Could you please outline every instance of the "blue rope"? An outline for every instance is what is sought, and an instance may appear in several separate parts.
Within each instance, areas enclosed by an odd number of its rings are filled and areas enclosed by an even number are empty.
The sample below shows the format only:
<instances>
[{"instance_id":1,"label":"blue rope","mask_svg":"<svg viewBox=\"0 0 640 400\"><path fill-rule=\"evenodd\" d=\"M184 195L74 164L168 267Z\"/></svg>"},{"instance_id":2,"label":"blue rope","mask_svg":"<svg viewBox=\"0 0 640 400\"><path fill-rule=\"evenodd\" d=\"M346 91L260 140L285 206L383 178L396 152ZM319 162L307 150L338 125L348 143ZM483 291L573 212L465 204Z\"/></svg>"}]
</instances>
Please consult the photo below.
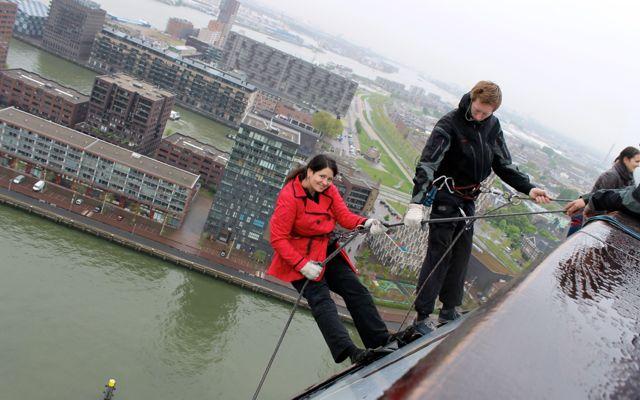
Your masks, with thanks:
<instances>
[{"instance_id":1,"label":"blue rope","mask_svg":"<svg viewBox=\"0 0 640 400\"><path fill-rule=\"evenodd\" d=\"M633 229L622 223L616 219L608 215L599 215L592 217L588 218L585 225L591 222L596 221L603 221L607 222L635 239L640 241L640 232L638 232Z\"/></svg>"}]
</instances>

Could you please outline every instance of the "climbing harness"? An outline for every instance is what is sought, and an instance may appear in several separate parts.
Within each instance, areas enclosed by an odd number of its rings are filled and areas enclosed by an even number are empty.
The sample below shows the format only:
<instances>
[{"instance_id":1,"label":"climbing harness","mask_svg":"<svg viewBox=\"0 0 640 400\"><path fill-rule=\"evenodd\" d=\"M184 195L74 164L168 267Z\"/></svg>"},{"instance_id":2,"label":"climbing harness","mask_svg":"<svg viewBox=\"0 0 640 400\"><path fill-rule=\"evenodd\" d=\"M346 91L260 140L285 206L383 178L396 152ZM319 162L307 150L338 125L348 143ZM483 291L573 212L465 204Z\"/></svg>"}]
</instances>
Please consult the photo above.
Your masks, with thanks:
<instances>
[{"instance_id":1,"label":"climbing harness","mask_svg":"<svg viewBox=\"0 0 640 400\"><path fill-rule=\"evenodd\" d=\"M455 185L453 178L442 175L433 181L430 189L423 203L423 205L427 207L431 207L436 196L438 191L442 190L443 188L447 189L449 193L453 194Z\"/></svg>"},{"instance_id":2,"label":"climbing harness","mask_svg":"<svg viewBox=\"0 0 640 400\"><path fill-rule=\"evenodd\" d=\"M290 314L274 350L262 376L258 386L252 398L254 400L256 400L267 376L292 320L300 302L306 287L310 280L307 279L303 285L290 313ZM351 231L339 234L335 237L336 241L345 240L319 264L323 267L344 249L347 244L348 244L359 235L363 233L367 233L369 230L359 225L357 228Z\"/></svg>"}]
</instances>

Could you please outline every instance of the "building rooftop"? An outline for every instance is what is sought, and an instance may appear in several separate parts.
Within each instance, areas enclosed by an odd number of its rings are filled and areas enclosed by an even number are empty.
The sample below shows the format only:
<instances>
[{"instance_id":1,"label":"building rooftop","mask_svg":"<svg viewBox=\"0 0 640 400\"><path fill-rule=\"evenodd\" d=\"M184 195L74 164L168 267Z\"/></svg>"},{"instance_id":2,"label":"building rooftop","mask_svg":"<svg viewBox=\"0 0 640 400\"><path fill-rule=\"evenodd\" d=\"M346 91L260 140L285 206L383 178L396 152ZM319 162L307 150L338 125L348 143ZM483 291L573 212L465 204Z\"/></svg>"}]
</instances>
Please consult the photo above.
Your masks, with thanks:
<instances>
[{"instance_id":1,"label":"building rooftop","mask_svg":"<svg viewBox=\"0 0 640 400\"><path fill-rule=\"evenodd\" d=\"M17 109L10 107L0 110L0 121L29 130L43 136L66 143L75 147L98 155L156 177L189 188L195 187L199 176L148 157L117 146L55 123Z\"/></svg>"},{"instance_id":2,"label":"building rooftop","mask_svg":"<svg viewBox=\"0 0 640 400\"><path fill-rule=\"evenodd\" d=\"M48 5L36 0L17 0L17 3L19 12L23 13L29 16L36 17L46 18L49 13L49 9Z\"/></svg>"},{"instance_id":3,"label":"building rooftop","mask_svg":"<svg viewBox=\"0 0 640 400\"><path fill-rule=\"evenodd\" d=\"M280 124L276 121L263 118L255 114L250 114L246 115L242 122L242 123L283 139L294 143L298 145L300 144L300 133L296 130Z\"/></svg>"},{"instance_id":4,"label":"building rooftop","mask_svg":"<svg viewBox=\"0 0 640 400\"><path fill-rule=\"evenodd\" d=\"M177 133L173 133L173 134L163 139L163 140L171 143L178 148L183 148L204 157L212 158L217 162L226 164L229 159L230 154L215 147L204 143L203 143L191 137Z\"/></svg>"},{"instance_id":5,"label":"building rooftop","mask_svg":"<svg viewBox=\"0 0 640 400\"><path fill-rule=\"evenodd\" d=\"M222 71L205 64L183 57L176 53L171 51L155 47L140 39L132 37L124 32L118 31L112 28L105 26L102 31L131 42L143 47L156 53L172 59L180 64L187 65L209 75L212 75L227 81L250 91L255 91L256 87L243 80L237 76Z\"/></svg>"},{"instance_id":6,"label":"building rooftop","mask_svg":"<svg viewBox=\"0 0 640 400\"><path fill-rule=\"evenodd\" d=\"M42 77L36 73L21 69L8 69L0 71L0 74L5 75L13 79L20 80L26 85L40 89L52 95L63 98L67 101L77 104L87 102L89 101L89 96L82 93L74 89L62 85L52 80Z\"/></svg>"},{"instance_id":7,"label":"building rooftop","mask_svg":"<svg viewBox=\"0 0 640 400\"><path fill-rule=\"evenodd\" d=\"M137 80L131 76L123 73L118 74L102 75L95 78L115 85L131 92L136 92L152 100L161 100L165 98L171 98L176 96L173 93L159 88L151 84Z\"/></svg>"}]
</instances>

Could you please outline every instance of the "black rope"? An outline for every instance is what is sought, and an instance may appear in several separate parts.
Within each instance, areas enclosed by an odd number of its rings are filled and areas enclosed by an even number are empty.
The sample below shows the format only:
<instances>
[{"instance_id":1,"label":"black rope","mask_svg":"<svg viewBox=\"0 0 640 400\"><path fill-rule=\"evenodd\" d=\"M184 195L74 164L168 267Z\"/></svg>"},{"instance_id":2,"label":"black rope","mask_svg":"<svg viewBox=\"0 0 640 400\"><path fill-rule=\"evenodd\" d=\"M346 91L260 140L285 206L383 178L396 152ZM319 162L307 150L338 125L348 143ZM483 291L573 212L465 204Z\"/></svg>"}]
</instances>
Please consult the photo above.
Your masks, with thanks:
<instances>
[{"instance_id":1,"label":"black rope","mask_svg":"<svg viewBox=\"0 0 640 400\"><path fill-rule=\"evenodd\" d=\"M256 400L270 370L288 329L302 297L305 289L310 280L307 279L304 284L294 304L287 321L282 331L278 341L262 376L258 386L252 398L254 400ZM347 239L341 244L323 261L319 264L323 267L338 254L339 254L342 249L356 237L360 234L368 232L368 229L358 228L356 230L338 235L338 240L345 238Z\"/></svg>"},{"instance_id":2,"label":"black rope","mask_svg":"<svg viewBox=\"0 0 640 400\"><path fill-rule=\"evenodd\" d=\"M481 215L465 217L433 218L435 219L425 219L421 221L421 224L433 224L455 222L471 220L483 219L496 218L529 215L552 214L560 213L564 213L564 210L546 210L544 211L525 212L507 213L501 214L487 215L488 213ZM388 228L392 228L404 225L404 222L398 222L400 223L388 224L382 224ZM506 203L506 205L510 205L510 203Z\"/></svg>"}]
</instances>

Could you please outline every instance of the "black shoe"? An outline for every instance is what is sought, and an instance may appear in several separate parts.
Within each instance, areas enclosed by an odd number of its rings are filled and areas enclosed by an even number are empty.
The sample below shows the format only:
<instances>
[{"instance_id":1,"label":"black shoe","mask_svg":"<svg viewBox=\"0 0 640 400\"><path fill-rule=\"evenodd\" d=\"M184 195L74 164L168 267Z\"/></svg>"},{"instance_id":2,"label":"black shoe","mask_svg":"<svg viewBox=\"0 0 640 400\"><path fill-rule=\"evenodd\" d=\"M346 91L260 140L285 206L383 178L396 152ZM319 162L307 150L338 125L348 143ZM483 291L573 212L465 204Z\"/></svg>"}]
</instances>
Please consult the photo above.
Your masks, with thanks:
<instances>
[{"instance_id":1,"label":"black shoe","mask_svg":"<svg viewBox=\"0 0 640 400\"><path fill-rule=\"evenodd\" d=\"M352 364L365 365L370 363L386 355L390 354L395 350L385 346L374 349L369 348L365 349L356 348L352 353L350 357Z\"/></svg>"},{"instance_id":2,"label":"black shoe","mask_svg":"<svg viewBox=\"0 0 640 400\"><path fill-rule=\"evenodd\" d=\"M420 336L424 336L429 334L436 329L435 323L429 318L427 318L420 320L416 320L413 325L414 332Z\"/></svg>"},{"instance_id":3,"label":"black shoe","mask_svg":"<svg viewBox=\"0 0 640 400\"><path fill-rule=\"evenodd\" d=\"M438 321L440 323L447 323L455 320L461 317L461 315L454 307L452 308L446 308L448 309L442 308L440 311Z\"/></svg>"}]
</instances>

